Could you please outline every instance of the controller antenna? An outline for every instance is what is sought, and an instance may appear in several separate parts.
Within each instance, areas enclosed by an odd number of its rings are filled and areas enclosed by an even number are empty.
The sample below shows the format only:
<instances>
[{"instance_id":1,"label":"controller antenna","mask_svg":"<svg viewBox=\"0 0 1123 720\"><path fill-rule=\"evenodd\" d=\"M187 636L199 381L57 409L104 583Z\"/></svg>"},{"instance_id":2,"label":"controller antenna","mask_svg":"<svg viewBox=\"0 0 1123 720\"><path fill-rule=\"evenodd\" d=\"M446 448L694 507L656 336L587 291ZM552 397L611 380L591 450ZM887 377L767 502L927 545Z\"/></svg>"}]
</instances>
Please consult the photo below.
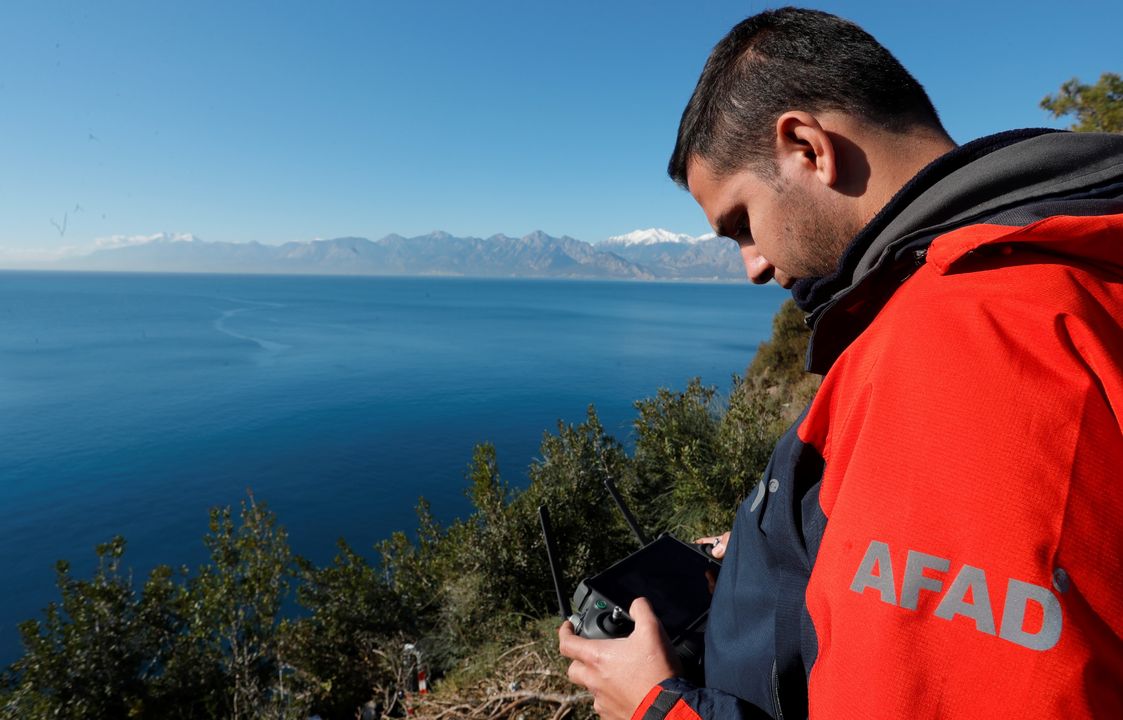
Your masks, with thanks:
<instances>
[{"instance_id":1,"label":"controller antenna","mask_svg":"<svg viewBox=\"0 0 1123 720\"><path fill-rule=\"evenodd\" d=\"M553 531L548 510L544 505L539 505L538 510L539 517L548 559L557 597L560 616L563 621L570 619L572 612L569 602L562 589L562 580L557 551L554 541Z\"/></svg>"},{"instance_id":2,"label":"controller antenna","mask_svg":"<svg viewBox=\"0 0 1123 720\"><path fill-rule=\"evenodd\" d=\"M625 504L613 480L606 474L604 482L606 488L641 546L645 546L650 542L640 527L637 521Z\"/></svg>"}]
</instances>

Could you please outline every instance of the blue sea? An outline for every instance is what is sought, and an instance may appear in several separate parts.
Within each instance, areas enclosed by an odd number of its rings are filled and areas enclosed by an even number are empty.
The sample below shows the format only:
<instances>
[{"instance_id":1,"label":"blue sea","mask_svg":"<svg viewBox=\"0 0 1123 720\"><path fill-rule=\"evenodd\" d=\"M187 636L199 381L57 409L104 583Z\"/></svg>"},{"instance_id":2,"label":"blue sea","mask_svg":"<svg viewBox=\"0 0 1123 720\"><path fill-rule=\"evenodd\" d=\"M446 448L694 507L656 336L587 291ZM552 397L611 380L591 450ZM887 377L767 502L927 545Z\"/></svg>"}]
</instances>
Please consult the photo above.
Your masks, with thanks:
<instances>
[{"instance_id":1,"label":"blue sea","mask_svg":"<svg viewBox=\"0 0 1123 720\"><path fill-rule=\"evenodd\" d=\"M129 541L125 558L139 580L157 563L197 565L206 559L202 542L209 507L239 504L249 490L278 514L296 551L320 563L331 558L340 535L373 558L371 545L396 530L413 531L415 502L424 494L443 521L467 513L464 475L475 443L494 442L503 476L522 486L544 431L583 420L587 406L594 403L608 431L628 444L636 401L663 387L682 389L693 375L726 391L732 375L743 371L787 293L777 286L578 281L1 272L0 277L0 634L0 666L19 656L17 621L37 616L54 597L54 561L68 558L80 577L92 571L94 545L120 533Z\"/></svg>"}]
</instances>

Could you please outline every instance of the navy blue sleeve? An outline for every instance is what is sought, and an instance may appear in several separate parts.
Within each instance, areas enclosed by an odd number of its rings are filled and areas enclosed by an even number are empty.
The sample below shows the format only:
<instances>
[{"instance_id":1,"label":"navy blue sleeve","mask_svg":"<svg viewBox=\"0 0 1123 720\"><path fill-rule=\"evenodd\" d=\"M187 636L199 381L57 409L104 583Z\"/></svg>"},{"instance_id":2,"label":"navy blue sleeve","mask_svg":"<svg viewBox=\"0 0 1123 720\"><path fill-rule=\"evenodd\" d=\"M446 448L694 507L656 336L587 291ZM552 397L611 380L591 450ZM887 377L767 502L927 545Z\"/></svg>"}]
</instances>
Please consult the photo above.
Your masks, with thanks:
<instances>
[{"instance_id":1,"label":"navy blue sleeve","mask_svg":"<svg viewBox=\"0 0 1123 720\"><path fill-rule=\"evenodd\" d=\"M633 720L771 720L771 715L759 708L730 694L709 688L700 688L680 678L672 678L661 683L658 687L660 692L651 692L633 715Z\"/></svg>"}]
</instances>

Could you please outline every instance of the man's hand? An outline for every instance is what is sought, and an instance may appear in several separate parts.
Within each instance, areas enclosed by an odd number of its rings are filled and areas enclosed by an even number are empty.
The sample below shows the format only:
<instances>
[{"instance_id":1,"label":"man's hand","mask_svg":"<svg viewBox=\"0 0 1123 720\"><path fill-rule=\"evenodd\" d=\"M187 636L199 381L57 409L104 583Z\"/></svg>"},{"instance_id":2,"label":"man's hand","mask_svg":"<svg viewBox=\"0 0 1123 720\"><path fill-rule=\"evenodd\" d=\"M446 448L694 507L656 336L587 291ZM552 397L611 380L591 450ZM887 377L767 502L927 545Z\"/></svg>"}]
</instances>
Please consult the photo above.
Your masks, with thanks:
<instances>
[{"instance_id":1,"label":"man's hand","mask_svg":"<svg viewBox=\"0 0 1123 720\"><path fill-rule=\"evenodd\" d=\"M699 545L710 545L709 553L715 560L719 560L723 558L726 552L728 541L732 532L728 531L718 536L711 536L694 539L693 543ZM711 595L716 591L717 572L711 568L707 568L705 573L709 591Z\"/></svg>"},{"instance_id":2,"label":"man's hand","mask_svg":"<svg viewBox=\"0 0 1123 720\"><path fill-rule=\"evenodd\" d=\"M712 556L716 559L720 559L724 557L731 533L728 531L718 536L711 536L698 538L693 541L696 544L711 544L713 547L711 551Z\"/></svg>"},{"instance_id":3,"label":"man's hand","mask_svg":"<svg viewBox=\"0 0 1123 720\"><path fill-rule=\"evenodd\" d=\"M645 598L637 598L628 611L635 624L633 632L625 638L606 640L592 640L576 636L572 623L564 622L559 629L559 649L562 655L574 661L569 665L568 676L571 681L588 689L594 697L594 709L604 720L628 720L648 692L658 683L681 673L681 666L660 623Z\"/></svg>"}]
</instances>

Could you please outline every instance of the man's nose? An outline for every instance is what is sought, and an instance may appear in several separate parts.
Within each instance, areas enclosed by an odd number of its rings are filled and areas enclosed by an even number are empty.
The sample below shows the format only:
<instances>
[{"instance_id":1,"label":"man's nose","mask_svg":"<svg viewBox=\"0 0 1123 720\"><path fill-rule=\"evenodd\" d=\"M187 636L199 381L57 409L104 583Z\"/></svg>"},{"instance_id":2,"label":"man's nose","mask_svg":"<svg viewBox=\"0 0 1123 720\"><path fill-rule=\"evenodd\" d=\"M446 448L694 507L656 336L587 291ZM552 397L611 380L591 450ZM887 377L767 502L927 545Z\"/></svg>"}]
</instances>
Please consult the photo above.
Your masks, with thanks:
<instances>
[{"instance_id":1,"label":"man's nose","mask_svg":"<svg viewBox=\"0 0 1123 720\"><path fill-rule=\"evenodd\" d=\"M774 266L763 256L758 251L755 245L746 244L739 247L746 270L747 276L753 284L764 284L771 280L775 271Z\"/></svg>"}]
</instances>

